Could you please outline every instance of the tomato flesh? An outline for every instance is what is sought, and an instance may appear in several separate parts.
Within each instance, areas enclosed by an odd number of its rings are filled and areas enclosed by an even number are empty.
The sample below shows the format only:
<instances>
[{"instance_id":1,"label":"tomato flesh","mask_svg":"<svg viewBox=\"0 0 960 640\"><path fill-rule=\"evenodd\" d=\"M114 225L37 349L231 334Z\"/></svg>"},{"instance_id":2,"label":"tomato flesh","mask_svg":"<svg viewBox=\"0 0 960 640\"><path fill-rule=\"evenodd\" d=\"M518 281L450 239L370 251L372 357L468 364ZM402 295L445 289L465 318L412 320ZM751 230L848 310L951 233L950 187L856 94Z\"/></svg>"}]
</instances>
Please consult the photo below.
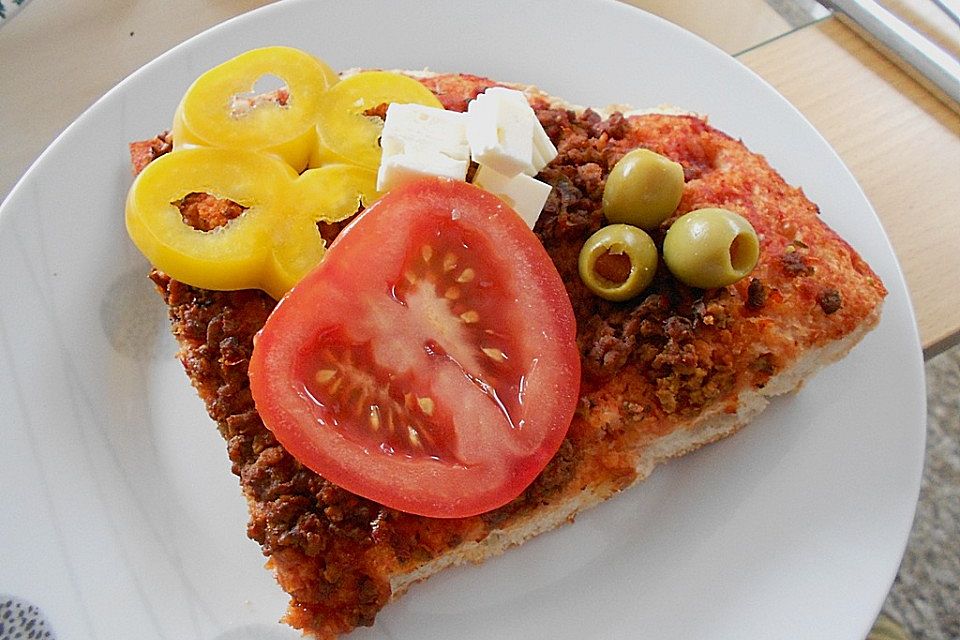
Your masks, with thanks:
<instances>
[{"instance_id":1,"label":"tomato flesh","mask_svg":"<svg viewBox=\"0 0 960 640\"><path fill-rule=\"evenodd\" d=\"M579 363L572 309L560 278L541 245L515 212L497 198L468 184L441 179L428 179L397 188L360 215L332 244L323 262L280 303L258 337L250 368L251 387L260 415L281 443L303 464L346 489L396 509L433 517L463 517L494 509L521 494L560 446L572 419L578 395Z\"/></svg>"}]
</instances>

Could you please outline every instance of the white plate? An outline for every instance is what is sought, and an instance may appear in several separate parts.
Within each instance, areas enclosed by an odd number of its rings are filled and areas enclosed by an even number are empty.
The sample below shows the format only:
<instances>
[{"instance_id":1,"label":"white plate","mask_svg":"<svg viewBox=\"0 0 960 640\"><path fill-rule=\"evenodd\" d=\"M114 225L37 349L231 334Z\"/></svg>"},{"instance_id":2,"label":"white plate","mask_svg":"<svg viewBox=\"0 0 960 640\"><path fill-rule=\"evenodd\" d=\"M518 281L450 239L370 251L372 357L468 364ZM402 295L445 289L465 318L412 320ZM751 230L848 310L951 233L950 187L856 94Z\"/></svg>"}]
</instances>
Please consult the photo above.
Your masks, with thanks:
<instances>
[{"instance_id":1,"label":"white plate","mask_svg":"<svg viewBox=\"0 0 960 640\"><path fill-rule=\"evenodd\" d=\"M355 638L704 638L863 638L892 582L908 533L918 492L924 437L924 391L917 333L901 273L879 223L859 187L828 145L784 99L734 60L690 34L639 11L611 2L377 2L319 3L304 0L273 4L211 30L170 51L128 78L76 121L34 165L0 210L0 442L0 593L36 604L59 639L285 639L299 636L276 623L286 605L255 544L245 538L246 509L219 437L175 359L163 306L146 277L147 264L127 239L121 217L130 177L126 144L167 128L178 99L196 74L246 49L280 42L310 50L339 68L362 66L469 72L538 85L577 104L672 104L709 114L713 123L766 157L822 207L823 217L863 254L891 289L881 324L847 359L823 372L798 395L775 402L753 425L735 437L661 468L649 481L555 531L480 567L459 568L434 578L382 613L374 629L356 633Z\"/></svg>"}]
</instances>

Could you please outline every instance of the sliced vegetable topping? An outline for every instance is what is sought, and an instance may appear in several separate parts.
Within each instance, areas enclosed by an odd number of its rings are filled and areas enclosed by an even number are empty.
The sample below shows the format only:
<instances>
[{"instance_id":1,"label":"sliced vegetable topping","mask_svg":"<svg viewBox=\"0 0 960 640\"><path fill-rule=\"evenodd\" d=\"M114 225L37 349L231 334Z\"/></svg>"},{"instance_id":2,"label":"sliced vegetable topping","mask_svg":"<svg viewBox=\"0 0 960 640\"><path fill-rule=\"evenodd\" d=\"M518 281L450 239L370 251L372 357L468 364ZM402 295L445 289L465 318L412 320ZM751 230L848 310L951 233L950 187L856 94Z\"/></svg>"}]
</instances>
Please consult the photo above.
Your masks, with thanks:
<instances>
[{"instance_id":1,"label":"sliced vegetable topping","mask_svg":"<svg viewBox=\"0 0 960 640\"><path fill-rule=\"evenodd\" d=\"M337 239L322 262L276 308L258 338L250 366L251 389L260 415L286 449L306 466L348 490L400 510L435 517L464 517L496 508L516 497L539 473L558 448L570 424L578 397L579 365L573 313L561 279L538 240L500 199L466 183L444 179L425 179L396 188L359 216Z\"/></svg>"},{"instance_id":2,"label":"sliced vegetable topping","mask_svg":"<svg viewBox=\"0 0 960 640\"><path fill-rule=\"evenodd\" d=\"M276 154L298 171L304 168L316 141L315 125L321 97L338 79L337 74L322 61L300 50L277 46L248 51L208 71L199 77L187 91L175 115L172 133L177 149L187 145L213 146L253 151L258 150ZM256 82L271 75L286 84L270 95L255 91Z\"/></svg>"},{"instance_id":3,"label":"sliced vegetable topping","mask_svg":"<svg viewBox=\"0 0 960 640\"><path fill-rule=\"evenodd\" d=\"M316 221L339 222L355 214L361 204L365 207L369 206L381 195L376 188L376 173L353 165L331 164L304 171L293 185L293 196L296 200L296 206L303 214Z\"/></svg>"},{"instance_id":4,"label":"sliced vegetable topping","mask_svg":"<svg viewBox=\"0 0 960 640\"><path fill-rule=\"evenodd\" d=\"M325 247L316 225L317 220L338 221L356 212L358 200L371 201L376 197L373 174L353 167L327 167L299 176L284 162L262 153L201 147L167 154L150 163L135 180L127 197L126 220L129 235L152 264L176 279L194 286L225 290L260 287L278 299L320 261ZM243 212L210 230L199 230L181 215L180 204L194 194L205 194L237 204ZM302 197L309 195L309 204L305 206Z\"/></svg>"},{"instance_id":5,"label":"sliced vegetable topping","mask_svg":"<svg viewBox=\"0 0 960 640\"><path fill-rule=\"evenodd\" d=\"M380 163L381 149L378 142L383 126L383 113L376 115L376 111L384 105L395 103L409 103L442 108L442 104L426 87L416 80L399 74L381 71L359 73L341 81L328 91L318 112L317 129L319 133L318 144L311 162L311 166L334 162L352 163L376 171Z\"/></svg>"}]
</instances>

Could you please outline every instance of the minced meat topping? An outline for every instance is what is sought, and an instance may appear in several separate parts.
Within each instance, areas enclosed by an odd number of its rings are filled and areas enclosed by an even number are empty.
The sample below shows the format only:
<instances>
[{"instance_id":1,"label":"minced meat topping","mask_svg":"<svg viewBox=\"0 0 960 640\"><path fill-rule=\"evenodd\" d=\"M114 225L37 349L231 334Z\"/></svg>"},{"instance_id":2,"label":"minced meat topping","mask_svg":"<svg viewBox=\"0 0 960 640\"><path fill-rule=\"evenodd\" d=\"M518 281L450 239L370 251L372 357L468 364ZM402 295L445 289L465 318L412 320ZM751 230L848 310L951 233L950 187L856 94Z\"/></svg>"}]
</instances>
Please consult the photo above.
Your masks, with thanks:
<instances>
[{"instance_id":1,"label":"minced meat topping","mask_svg":"<svg viewBox=\"0 0 960 640\"><path fill-rule=\"evenodd\" d=\"M622 114L615 113L605 120L590 109L579 115L571 111L547 108L538 110L538 118L557 145L559 156L537 176L554 186L535 229L565 282L578 323L577 337L587 387L603 383L631 362L646 373L656 387L660 409L667 413L695 411L727 389L734 380L727 363L705 359L694 343L697 328L707 323L718 329L728 322L728 307L719 303L727 297L727 290L705 291L688 287L672 277L661 261L654 282L641 296L626 302L610 302L594 296L579 278L577 258L585 240L605 223L601 205L606 176L625 152L643 145L682 163L687 181L694 180L713 168L715 151L710 138L699 136L709 128L697 118L680 118L682 124L669 129L628 127ZM652 234L658 246L662 246L663 237L671 219Z\"/></svg>"}]
</instances>

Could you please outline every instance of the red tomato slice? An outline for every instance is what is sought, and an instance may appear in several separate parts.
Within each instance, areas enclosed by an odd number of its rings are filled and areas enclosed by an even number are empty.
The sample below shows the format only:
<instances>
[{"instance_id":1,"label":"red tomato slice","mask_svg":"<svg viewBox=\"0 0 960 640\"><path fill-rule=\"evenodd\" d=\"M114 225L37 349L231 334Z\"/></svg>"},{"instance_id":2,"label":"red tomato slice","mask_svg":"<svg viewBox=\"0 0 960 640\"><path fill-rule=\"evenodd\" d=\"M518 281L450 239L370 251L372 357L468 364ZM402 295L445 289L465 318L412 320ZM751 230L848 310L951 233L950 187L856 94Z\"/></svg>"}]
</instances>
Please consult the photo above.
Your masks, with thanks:
<instances>
[{"instance_id":1,"label":"red tomato slice","mask_svg":"<svg viewBox=\"0 0 960 640\"><path fill-rule=\"evenodd\" d=\"M496 197L464 182L428 178L394 190L364 212L333 243L322 262L280 302L258 337L250 365L251 389L260 415L277 438L300 462L345 489L398 510L434 517L463 517L489 511L515 498L533 481L559 447L572 420L578 396L580 372L573 311L562 282L547 253L516 213Z\"/></svg>"}]
</instances>

